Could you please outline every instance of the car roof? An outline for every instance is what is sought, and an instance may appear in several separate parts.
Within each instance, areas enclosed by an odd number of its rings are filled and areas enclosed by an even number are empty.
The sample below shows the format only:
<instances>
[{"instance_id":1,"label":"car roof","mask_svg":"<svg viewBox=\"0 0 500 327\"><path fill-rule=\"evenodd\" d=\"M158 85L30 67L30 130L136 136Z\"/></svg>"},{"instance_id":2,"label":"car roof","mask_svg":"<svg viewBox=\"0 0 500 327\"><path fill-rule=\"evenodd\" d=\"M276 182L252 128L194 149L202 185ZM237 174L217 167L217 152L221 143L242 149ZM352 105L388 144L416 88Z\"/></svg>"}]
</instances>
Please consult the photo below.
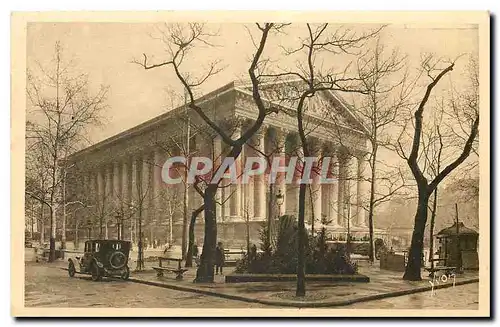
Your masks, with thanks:
<instances>
[{"instance_id":1,"label":"car roof","mask_svg":"<svg viewBox=\"0 0 500 327\"><path fill-rule=\"evenodd\" d=\"M100 239L94 239L92 240L87 240L86 243L89 242L109 243L115 244L117 243L128 244L132 243L130 241L120 240Z\"/></svg>"}]
</instances>

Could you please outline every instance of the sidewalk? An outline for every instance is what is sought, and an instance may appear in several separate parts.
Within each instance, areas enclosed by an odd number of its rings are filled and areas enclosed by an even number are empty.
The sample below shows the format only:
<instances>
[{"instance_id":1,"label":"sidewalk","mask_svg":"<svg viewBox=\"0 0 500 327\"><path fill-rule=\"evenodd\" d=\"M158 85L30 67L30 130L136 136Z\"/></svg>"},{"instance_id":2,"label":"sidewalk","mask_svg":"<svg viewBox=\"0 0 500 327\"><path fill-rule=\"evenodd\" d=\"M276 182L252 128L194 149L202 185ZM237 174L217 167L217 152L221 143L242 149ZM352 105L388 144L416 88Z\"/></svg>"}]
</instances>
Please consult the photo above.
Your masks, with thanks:
<instances>
[{"instance_id":1,"label":"sidewalk","mask_svg":"<svg viewBox=\"0 0 500 327\"><path fill-rule=\"evenodd\" d=\"M190 268L184 275L184 279L180 281L175 280L175 274L165 273L165 277L158 277L152 267L157 265L157 261L150 261L146 259L145 270L138 272L134 271L136 267L135 259L131 258L129 265L131 269L130 281L138 283L182 291L184 291L253 303L257 303L275 306L300 307L329 307L344 306L356 303L422 292L428 292L431 297L432 287L426 273L422 272L423 281L405 281L401 278L404 273L382 270L375 265L371 266L367 263L359 267L359 273L370 277L370 283L355 283L343 282L339 283L319 282L308 282L306 286L307 293L305 298L299 299L295 297L296 282L263 282L241 283L224 283L224 276L216 275L214 283L210 284L199 284L193 283L196 272L196 267ZM479 282L478 272L466 272L456 277L455 286ZM441 288L454 287L452 279L445 282L434 283L434 291ZM62 260L50 264L63 269L67 269L67 262ZM228 274L232 273L234 268L226 267L224 273Z\"/></svg>"},{"instance_id":2,"label":"sidewalk","mask_svg":"<svg viewBox=\"0 0 500 327\"><path fill-rule=\"evenodd\" d=\"M192 268L184 274L184 280L176 282L174 274L157 277L155 273L148 269L144 272L131 274L131 281L144 284L214 296L247 302L278 306L301 307L325 307L342 306L355 303L428 291L430 296L432 287L427 278L421 281L413 282L402 280L402 273L388 271L372 266L360 267L360 273L370 277L370 283L351 283L347 282L339 283L307 282L307 296L303 299L295 298L295 282L265 282L225 284L223 276L215 276L215 284L193 284L196 268ZM434 290L441 288L458 286L464 284L475 283L479 281L477 272L468 272L456 277L455 286L452 281L434 283Z\"/></svg>"}]
</instances>

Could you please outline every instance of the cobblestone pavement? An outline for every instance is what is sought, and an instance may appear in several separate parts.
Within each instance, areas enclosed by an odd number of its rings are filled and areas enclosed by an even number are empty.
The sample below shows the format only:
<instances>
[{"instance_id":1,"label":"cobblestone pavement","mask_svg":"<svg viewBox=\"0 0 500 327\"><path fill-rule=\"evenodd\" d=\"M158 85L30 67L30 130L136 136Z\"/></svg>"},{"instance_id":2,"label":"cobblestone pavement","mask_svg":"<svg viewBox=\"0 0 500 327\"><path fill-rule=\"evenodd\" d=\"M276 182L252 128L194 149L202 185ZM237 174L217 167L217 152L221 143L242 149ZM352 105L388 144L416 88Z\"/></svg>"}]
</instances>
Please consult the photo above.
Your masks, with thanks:
<instances>
[{"instance_id":1,"label":"cobblestone pavement","mask_svg":"<svg viewBox=\"0 0 500 327\"><path fill-rule=\"evenodd\" d=\"M26 266L25 273L26 280L25 291L25 307L122 307L151 308L159 307L164 308L201 308L205 307L226 308L262 308L268 306L257 304L247 303L187 292L178 291L112 279L104 279L100 282L92 282L89 276L80 275L80 277L70 278L65 270L60 269L60 265L50 265L46 263L34 263L28 262Z\"/></svg>"},{"instance_id":2,"label":"cobblestone pavement","mask_svg":"<svg viewBox=\"0 0 500 327\"><path fill-rule=\"evenodd\" d=\"M357 283L343 282L339 283L317 282L307 282L308 299L306 302L310 304L324 302L331 306L338 305L338 308L358 308L353 306L346 306L346 301L356 301L382 294L387 294L431 286L425 273L421 274L424 280L412 282L402 280L402 273L381 270L375 266L366 265L360 268L360 273L365 274L370 277L370 283ZM250 300L263 301L267 304L281 302L285 302L300 305L303 301L294 297L296 282L284 282L224 283L224 276L215 276L215 284L192 284L195 270L191 269L186 273L183 281L175 281L173 274L158 278L154 272L131 275L136 279L148 282L152 282L164 285L181 286L195 290L209 291L217 294L243 297ZM366 308L396 308L407 309L424 308L447 309L478 309L477 301L478 297L478 283L472 283L462 292L463 285L459 285L445 289L436 289L434 297L430 297L430 290L418 294L393 297L388 300L368 300ZM477 272L467 272L457 277L456 282L477 278ZM234 270L228 267L226 274L230 274ZM360 304L359 308L364 308Z\"/></svg>"},{"instance_id":3,"label":"cobblestone pavement","mask_svg":"<svg viewBox=\"0 0 500 327\"><path fill-rule=\"evenodd\" d=\"M476 283L435 290L433 295L430 291L380 300L356 303L351 305L343 307L349 309L445 309L478 310L479 306L479 288L477 283Z\"/></svg>"},{"instance_id":4,"label":"cobblestone pavement","mask_svg":"<svg viewBox=\"0 0 500 327\"><path fill-rule=\"evenodd\" d=\"M97 307L188 308L210 307L215 308L280 308L278 307L227 299L185 291L181 291L113 279L106 279L98 283L92 282L89 276L82 275L76 278L69 278L66 271L60 268L67 266L65 262L61 261L54 264L26 262L25 306L30 307ZM444 289L436 289L433 296L430 291L378 300L374 300L338 307L348 309L451 309L478 310L478 282ZM317 297L314 301L343 299L398 290L404 286L398 273L392 274L368 268L363 272L370 276L371 282L367 284L342 284L308 283L308 293ZM291 300L282 297L294 293L295 283L278 283L224 284L223 276L216 276L216 283L211 285L199 285L198 288L229 294L242 295L246 297L275 300ZM156 264L147 261L148 272L137 274L133 272L131 277L163 283L193 287L194 269L189 271L184 281L175 281L173 276L158 279L148 266ZM415 286L427 282L415 282ZM136 266L131 261L131 267Z\"/></svg>"}]
</instances>

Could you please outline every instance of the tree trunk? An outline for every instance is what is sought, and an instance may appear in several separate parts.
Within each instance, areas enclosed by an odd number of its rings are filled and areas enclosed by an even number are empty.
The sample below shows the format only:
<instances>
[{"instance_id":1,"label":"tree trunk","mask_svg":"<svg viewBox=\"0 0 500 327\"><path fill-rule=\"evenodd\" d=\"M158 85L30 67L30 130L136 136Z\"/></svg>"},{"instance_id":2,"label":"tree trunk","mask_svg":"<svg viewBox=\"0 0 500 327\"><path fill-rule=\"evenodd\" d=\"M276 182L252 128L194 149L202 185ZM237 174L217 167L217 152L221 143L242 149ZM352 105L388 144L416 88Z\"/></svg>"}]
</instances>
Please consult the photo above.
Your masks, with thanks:
<instances>
[{"instance_id":1,"label":"tree trunk","mask_svg":"<svg viewBox=\"0 0 500 327\"><path fill-rule=\"evenodd\" d=\"M246 229L246 240L247 254L250 254L250 250L251 246L250 241L250 223L248 215L248 213L246 213L245 221Z\"/></svg>"},{"instance_id":2,"label":"tree trunk","mask_svg":"<svg viewBox=\"0 0 500 327\"><path fill-rule=\"evenodd\" d=\"M305 277L305 256L306 236L304 216L305 216L305 206L306 190L307 184L302 183L299 187L299 202L298 225L298 256L297 277L297 281L296 296L301 297L305 296L306 292Z\"/></svg>"},{"instance_id":3,"label":"tree trunk","mask_svg":"<svg viewBox=\"0 0 500 327\"><path fill-rule=\"evenodd\" d=\"M403 278L404 280L417 281L421 281L421 262L423 250L423 243L426 221L427 223L429 194L426 188L420 188L419 191L418 205L414 223L414 227L410 249L408 256L408 261Z\"/></svg>"},{"instance_id":4,"label":"tree trunk","mask_svg":"<svg viewBox=\"0 0 500 327\"><path fill-rule=\"evenodd\" d=\"M63 204L63 212L62 217L61 236L61 249L66 249L66 212L64 202Z\"/></svg>"},{"instance_id":5,"label":"tree trunk","mask_svg":"<svg viewBox=\"0 0 500 327\"><path fill-rule=\"evenodd\" d=\"M205 206L204 213L205 220L204 239L202 253L200 259L200 264L197 269L196 276L194 282L199 283L214 283L214 266L215 252L217 240L216 202L215 196L218 186L217 184L211 184L205 189L204 202Z\"/></svg>"},{"instance_id":6,"label":"tree trunk","mask_svg":"<svg viewBox=\"0 0 500 327\"><path fill-rule=\"evenodd\" d=\"M62 191L62 217L61 236L61 249L66 249L66 171L64 170L63 178Z\"/></svg>"},{"instance_id":7,"label":"tree trunk","mask_svg":"<svg viewBox=\"0 0 500 327\"><path fill-rule=\"evenodd\" d=\"M51 206L50 211L50 215L51 231L49 243L49 257L48 261L51 262L55 261L55 246L57 221L56 218L56 211Z\"/></svg>"},{"instance_id":8,"label":"tree trunk","mask_svg":"<svg viewBox=\"0 0 500 327\"><path fill-rule=\"evenodd\" d=\"M315 203L314 198L314 196L318 196L318 194L314 195L311 187L309 183L308 187L309 191L309 195L311 214L311 237L314 237L315 229L315 222L316 218L314 214L315 210L314 203Z\"/></svg>"},{"instance_id":9,"label":"tree trunk","mask_svg":"<svg viewBox=\"0 0 500 327\"><path fill-rule=\"evenodd\" d=\"M370 192L369 210L368 214L369 234L369 260L373 263L375 259L374 236L374 218L375 196L376 188L375 184L376 178L376 153L377 155L376 144L374 150L372 154L371 171Z\"/></svg>"},{"instance_id":10,"label":"tree trunk","mask_svg":"<svg viewBox=\"0 0 500 327\"><path fill-rule=\"evenodd\" d=\"M266 236L269 247L272 243L273 223L273 219L277 219L274 217L275 213L275 205L274 192L273 183L269 183L269 188L268 207L267 212L268 210L267 219L267 234Z\"/></svg>"},{"instance_id":11,"label":"tree trunk","mask_svg":"<svg viewBox=\"0 0 500 327\"><path fill-rule=\"evenodd\" d=\"M40 245L44 245L43 244L45 241L45 230L44 211L44 204L42 203L40 203Z\"/></svg>"},{"instance_id":12,"label":"tree trunk","mask_svg":"<svg viewBox=\"0 0 500 327\"><path fill-rule=\"evenodd\" d=\"M187 255L188 249L189 228L188 227L188 212L189 194L188 192L189 190L187 182L187 169L185 169L184 181L185 181L184 187L183 202L183 218L182 231L181 244L182 258L185 259Z\"/></svg>"},{"instance_id":13,"label":"tree trunk","mask_svg":"<svg viewBox=\"0 0 500 327\"><path fill-rule=\"evenodd\" d=\"M99 239L103 239L104 235L103 224L103 219L102 214L99 218Z\"/></svg>"},{"instance_id":14,"label":"tree trunk","mask_svg":"<svg viewBox=\"0 0 500 327\"><path fill-rule=\"evenodd\" d=\"M139 235L138 236L138 253L136 269L140 271L144 269L144 260L143 245L142 224L142 209L139 209L138 230Z\"/></svg>"},{"instance_id":15,"label":"tree trunk","mask_svg":"<svg viewBox=\"0 0 500 327\"><path fill-rule=\"evenodd\" d=\"M431 214L430 225L429 229L430 247L429 260L431 264L431 269L435 268L434 267L434 260L433 262L434 254L434 240L433 242L434 236L434 232L435 220L437 209L438 188L437 187L434 191L433 196L433 204Z\"/></svg>"},{"instance_id":16,"label":"tree trunk","mask_svg":"<svg viewBox=\"0 0 500 327\"><path fill-rule=\"evenodd\" d=\"M192 267L193 255L194 242L195 234L195 228L196 220L199 214L204 210L204 206L201 206L192 212L191 219L189 226L189 235L188 250L186 258L185 267Z\"/></svg>"},{"instance_id":17,"label":"tree trunk","mask_svg":"<svg viewBox=\"0 0 500 327\"><path fill-rule=\"evenodd\" d=\"M75 226L74 239L73 244L74 242L74 248L77 249L79 248L79 227L78 220L75 221ZM75 218L76 220L76 215L75 214Z\"/></svg>"},{"instance_id":18,"label":"tree trunk","mask_svg":"<svg viewBox=\"0 0 500 327\"><path fill-rule=\"evenodd\" d=\"M151 246L149 247L153 248L155 247L154 230L155 226L154 225L152 221L151 220L149 228L150 230L150 242Z\"/></svg>"}]
</instances>

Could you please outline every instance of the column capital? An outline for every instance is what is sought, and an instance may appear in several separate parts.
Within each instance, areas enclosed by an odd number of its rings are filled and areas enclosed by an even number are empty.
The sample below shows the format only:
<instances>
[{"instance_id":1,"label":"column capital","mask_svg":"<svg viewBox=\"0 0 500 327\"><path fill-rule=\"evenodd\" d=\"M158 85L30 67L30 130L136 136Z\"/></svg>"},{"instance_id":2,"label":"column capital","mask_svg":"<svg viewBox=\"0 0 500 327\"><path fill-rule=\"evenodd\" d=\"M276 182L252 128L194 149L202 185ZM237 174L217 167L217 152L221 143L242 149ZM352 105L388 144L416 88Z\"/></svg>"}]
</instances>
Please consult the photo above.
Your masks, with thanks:
<instances>
[{"instance_id":1,"label":"column capital","mask_svg":"<svg viewBox=\"0 0 500 327\"><path fill-rule=\"evenodd\" d=\"M269 125L263 123L260 128L259 128L255 134L255 136L260 137L264 137L267 132L267 131L269 127Z\"/></svg>"}]
</instances>

